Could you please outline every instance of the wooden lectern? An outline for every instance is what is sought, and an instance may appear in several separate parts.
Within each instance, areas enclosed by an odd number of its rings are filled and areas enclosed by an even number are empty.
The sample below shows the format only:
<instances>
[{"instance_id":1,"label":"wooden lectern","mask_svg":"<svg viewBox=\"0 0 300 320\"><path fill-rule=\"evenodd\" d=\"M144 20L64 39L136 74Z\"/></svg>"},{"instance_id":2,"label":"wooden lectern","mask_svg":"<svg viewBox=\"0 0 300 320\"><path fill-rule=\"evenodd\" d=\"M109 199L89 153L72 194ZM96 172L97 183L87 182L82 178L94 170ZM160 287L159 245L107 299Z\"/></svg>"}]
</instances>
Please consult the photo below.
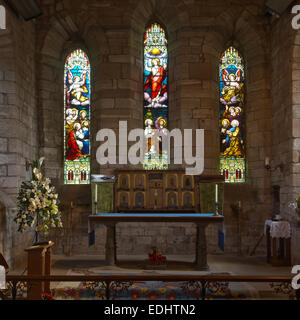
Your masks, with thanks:
<instances>
[{"instance_id":1,"label":"wooden lectern","mask_svg":"<svg viewBox=\"0 0 300 320\"><path fill-rule=\"evenodd\" d=\"M51 269L51 247L55 244L50 241L47 243L29 247L24 251L28 252L28 275L45 276L49 276ZM45 282L37 281L28 283L28 289L27 300L41 300L44 292L50 294L50 281Z\"/></svg>"}]
</instances>

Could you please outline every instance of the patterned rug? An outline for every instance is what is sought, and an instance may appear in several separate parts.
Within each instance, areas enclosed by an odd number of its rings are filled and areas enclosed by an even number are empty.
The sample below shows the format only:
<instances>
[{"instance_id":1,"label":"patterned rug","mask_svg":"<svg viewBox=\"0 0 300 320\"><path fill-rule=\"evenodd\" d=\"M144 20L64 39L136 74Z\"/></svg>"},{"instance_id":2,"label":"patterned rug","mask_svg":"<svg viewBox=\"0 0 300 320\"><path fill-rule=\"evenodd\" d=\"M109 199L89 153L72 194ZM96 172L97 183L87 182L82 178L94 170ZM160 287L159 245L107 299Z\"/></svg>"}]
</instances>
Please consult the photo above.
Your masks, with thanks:
<instances>
[{"instance_id":1,"label":"patterned rug","mask_svg":"<svg viewBox=\"0 0 300 320\"><path fill-rule=\"evenodd\" d=\"M127 282L119 283L115 282L111 284L110 291L110 299L113 300L194 300L201 299L201 292L202 288L200 282L177 281L179 282L143 281L129 283ZM52 295L55 300L107 300L105 283L82 283L61 283L51 290ZM254 298L253 293L245 284L239 283L218 283L216 284L209 284L206 290L206 299L216 300L217 299L236 299L238 300L250 298ZM103 274L103 272L87 270L72 270L69 274L75 275L82 274L88 275Z\"/></svg>"},{"instance_id":2,"label":"patterned rug","mask_svg":"<svg viewBox=\"0 0 300 320\"><path fill-rule=\"evenodd\" d=\"M115 300L196 300L201 298L201 285L187 282L156 282L136 282L131 285L127 284L123 285L118 284L110 290L110 299ZM76 288L62 288L52 289L52 295L55 300L106 300L106 290L103 284L90 284L82 283ZM242 293L234 292L231 291L227 284L225 284L217 290L214 288L208 288L207 291L206 299L245 299L248 297Z\"/></svg>"}]
</instances>

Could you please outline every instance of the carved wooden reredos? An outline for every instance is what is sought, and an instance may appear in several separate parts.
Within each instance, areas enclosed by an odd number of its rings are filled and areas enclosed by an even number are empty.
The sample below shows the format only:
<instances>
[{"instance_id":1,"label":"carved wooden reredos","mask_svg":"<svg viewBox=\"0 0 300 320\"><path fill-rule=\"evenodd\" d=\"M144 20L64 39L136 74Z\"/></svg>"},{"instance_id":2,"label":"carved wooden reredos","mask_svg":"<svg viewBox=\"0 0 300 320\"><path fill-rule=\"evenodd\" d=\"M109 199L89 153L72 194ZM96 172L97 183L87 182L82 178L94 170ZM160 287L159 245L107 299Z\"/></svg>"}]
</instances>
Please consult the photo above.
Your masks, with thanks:
<instances>
[{"instance_id":1,"label":"carved wooden reredos","mask_svg":"<svg viewBox=\"0 0 300 320\"><path fill-rule=\"evenodd\" d=\"M218 183L224 182L224 178L220 176L198 176L186 175L185 170L153 171L138 171L122 170L115 173L116 178L115 187L115 192L114 200L116 212L136 211L159 211L166 210L176 212L200 212L200 201L199 197L200 191L199 186L199 182Z\"/></svg>"}]
</instances>

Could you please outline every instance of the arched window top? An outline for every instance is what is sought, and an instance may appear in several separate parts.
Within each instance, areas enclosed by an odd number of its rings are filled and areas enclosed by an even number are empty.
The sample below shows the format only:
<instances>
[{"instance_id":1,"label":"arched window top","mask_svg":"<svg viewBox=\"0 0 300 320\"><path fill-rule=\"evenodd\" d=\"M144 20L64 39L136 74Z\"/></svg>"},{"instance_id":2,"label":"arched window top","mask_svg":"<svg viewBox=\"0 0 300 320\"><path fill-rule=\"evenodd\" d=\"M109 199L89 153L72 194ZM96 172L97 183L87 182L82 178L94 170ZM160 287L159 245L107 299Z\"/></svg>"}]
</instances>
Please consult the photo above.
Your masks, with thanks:
<instances>
[{"instance_id":1,"label":"arched window top","mask_svg":"<svg viewBox=\"0 0 300 320\"><path fill-rule=\"evenodd\" d=\"M244 72L244 60L240 53L235 47L231 46L226 50L225 50L221 57L220 62L220 68L224 69L225 68L231 65L236 67L237 68L238 68Z\"/></svg>"},{"instance_id":2,"label":"arched window top","mask_svg":"<svg viewBox=\"0 0 300 320\"><path fill-rule=\"evenodd\" d=\"M146 149L145 153L144 168L149 170L156 169L168 169L168 155L166 151L162 149L162 141L166 136L166 130L168 127L168 49L167 45L168 41L164 28L157 23L154 23L147 27L144 36L144 116L145 140Z\"/></svg>"},{"instance_id":3,"label":"arched window top","mask_svg":"<svg viewBox=\"0 0 300 320\"><path fill-rule=\"evenodd\" d=\"M64 178L65 184L90 184L90 178L90 107L91 89L90 80L91 68L88 56L82 49L76 49L68 55L65 62L64 75L64 112L65 116L64 123L64 135L65 139L64 148Z\"/></svg>"},{"instance_id":4,"label":"arched window top","mask_svg":"<svg viewBox=\"0 0 300 320\"><path fill-rule=\"evenodd\" d=\"M231 46L221 56L219 68L220 98L220 147L221 151L220 158L220 171L225 177L225 181L233 183L241 182L245 182L246 175L245 160L245 138L244 95L245 68L243 59L237 49Z\"/></svg>"},{"instance_id":5,"label":"arched window top","mask_svg":"<svg viewBox=\"0 0 300 320\"><path fill-rule=\"evenodd\" d=\"M160 24L156 22L153 23L147 27L144 36L144 40L146 45L151 46L167 46L168 41L167 38L166 30Z\"/></svg>"}]
</instances>

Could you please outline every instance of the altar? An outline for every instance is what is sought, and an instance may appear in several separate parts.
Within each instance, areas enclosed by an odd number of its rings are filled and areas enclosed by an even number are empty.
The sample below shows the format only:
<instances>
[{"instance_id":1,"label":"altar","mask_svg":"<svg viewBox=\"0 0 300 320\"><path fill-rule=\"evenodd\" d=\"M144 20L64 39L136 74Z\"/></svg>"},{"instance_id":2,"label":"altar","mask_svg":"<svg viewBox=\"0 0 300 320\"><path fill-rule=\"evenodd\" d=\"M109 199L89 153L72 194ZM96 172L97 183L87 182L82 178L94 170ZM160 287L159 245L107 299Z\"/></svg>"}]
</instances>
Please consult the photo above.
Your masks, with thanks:
<instances>
[{"instance_id":1,"label":"altar","mask_svg":"<svg viewBox=\"0 0 300 320\"><path fill-rule=\"evenodd\" d=\"M117 264L117 250L116 227L118 223L130 222L159 223L163 222L180 223L194 223L197 228L195 263L197 270L208 270L207 257L207 245L205 231L208 224L220 224L224 223L223 208L223 200L224 178L220 176L188 176L182 171L133 171L119 171L112 177L96 176L92 177L92 192L94 201L93 208L93 214L89 216L89 233L94 235L94 224L103 224L107 227L106 242L106 264L112 266Z\"/></svg>"}]
</instances>

